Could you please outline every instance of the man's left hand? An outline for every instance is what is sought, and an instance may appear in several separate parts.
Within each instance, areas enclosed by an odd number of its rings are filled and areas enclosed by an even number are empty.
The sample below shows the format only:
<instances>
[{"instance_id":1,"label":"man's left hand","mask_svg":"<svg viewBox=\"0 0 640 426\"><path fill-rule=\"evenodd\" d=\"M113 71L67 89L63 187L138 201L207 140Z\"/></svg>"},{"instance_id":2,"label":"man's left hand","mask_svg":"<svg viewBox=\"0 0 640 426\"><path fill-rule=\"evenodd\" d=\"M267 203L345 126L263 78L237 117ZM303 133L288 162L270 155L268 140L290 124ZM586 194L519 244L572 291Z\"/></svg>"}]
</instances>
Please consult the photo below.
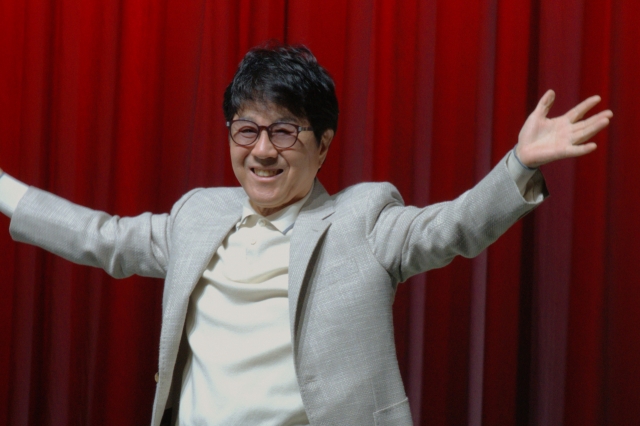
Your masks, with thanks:
<instances>
[{"instance_id":1,"label":"man's left hand","mask_svg":"<svg viewBox=\"0 0 640 426\"><path fill-rule=\"evenodd\" d=\"M602 100L599 96L593 96L585 100L563 115L552 119L546 118L555 100L555 93L551 89L543 95L536 108L527 119L520 133L518 143L516 147L516 155L525 166L532 168L560 159L581 156L596 150L596 144L589 140L596 134L607 126L613 115L612 111L606 110L598 113L582 121L582 119L586 113Z\"/></svg>"}]
</instances>

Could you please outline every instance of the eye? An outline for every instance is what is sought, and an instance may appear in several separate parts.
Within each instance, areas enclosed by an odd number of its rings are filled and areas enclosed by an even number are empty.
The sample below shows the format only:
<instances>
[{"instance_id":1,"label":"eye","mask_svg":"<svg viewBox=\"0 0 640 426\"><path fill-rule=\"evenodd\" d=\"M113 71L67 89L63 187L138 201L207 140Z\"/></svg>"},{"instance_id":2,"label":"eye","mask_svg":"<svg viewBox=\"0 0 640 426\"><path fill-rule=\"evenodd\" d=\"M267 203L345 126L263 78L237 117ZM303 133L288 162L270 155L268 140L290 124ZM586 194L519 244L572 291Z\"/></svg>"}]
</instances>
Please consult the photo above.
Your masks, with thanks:
<instances>
[{"instance_id":1,"label":"eye","mask_svg":"<svg viewBox=\"0 0 640 426\"><path fill-rule=\"evenodd\" d=\"M284 135L282 136L294 135L296 132L296 128L294 125L285 123L279 123L275 125L274 125L271 131L273 135Z\"/></svg>"},{"instance_id":2,"label":"eye","mask_svg":"<svg viewBox=\"0 0 640 426\"><path fill-rule=\"evenodd\" d=\"M257 129L255 127L248 125L247 125L240 127L236 132L244 135L254 135L257 133Z\"/></svg>"}]
</instances>

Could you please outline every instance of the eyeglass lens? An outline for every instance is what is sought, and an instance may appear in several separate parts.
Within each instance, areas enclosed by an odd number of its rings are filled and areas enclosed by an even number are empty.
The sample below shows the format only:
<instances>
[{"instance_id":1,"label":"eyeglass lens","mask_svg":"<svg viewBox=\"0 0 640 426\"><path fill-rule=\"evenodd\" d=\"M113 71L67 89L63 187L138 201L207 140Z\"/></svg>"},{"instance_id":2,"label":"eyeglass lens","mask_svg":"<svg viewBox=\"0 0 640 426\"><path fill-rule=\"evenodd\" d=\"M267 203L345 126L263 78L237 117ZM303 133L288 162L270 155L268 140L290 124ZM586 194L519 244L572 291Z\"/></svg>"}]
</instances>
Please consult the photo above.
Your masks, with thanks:
<instances>
[{"instance_id":1,"label":"eyeglass lens","mask_svg":"<svg viewBox=\"0 0 640 426\"><path fill-rule=\"evenodd\" d=\"M287 123L274 123L267 127L267 131L269 138L274 145L281 148L286 148L290 147L296 142L298 133L297 126ZM230 132L232 138L238 145L249 145L255 142L259 135L260 131L258 125L250 121L240 120L236 120L231 123Z\"/></svg>"}]
</instances>

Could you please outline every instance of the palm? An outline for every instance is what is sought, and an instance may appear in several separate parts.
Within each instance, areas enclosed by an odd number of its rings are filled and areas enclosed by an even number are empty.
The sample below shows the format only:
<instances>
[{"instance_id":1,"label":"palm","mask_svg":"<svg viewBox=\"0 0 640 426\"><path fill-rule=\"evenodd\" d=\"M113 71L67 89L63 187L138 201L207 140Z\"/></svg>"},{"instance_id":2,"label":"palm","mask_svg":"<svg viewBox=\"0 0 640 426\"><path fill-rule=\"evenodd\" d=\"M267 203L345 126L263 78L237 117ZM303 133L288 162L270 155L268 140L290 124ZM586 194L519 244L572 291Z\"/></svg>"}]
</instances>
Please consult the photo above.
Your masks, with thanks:
<instances>
[{"instance_id":1,"label":"palm","mask_svg":"<svg viewBox=\"0 0 640 426\"><path fill-rule=\"evenodd\" d=\"M527 119L520 133L518 144L516 148L518 157L527 167L536 167L556 160L584 155L596 149L596 143L588 141L596 134L607 126L613 114L610 110L603 111L587 119L582 120L583 116L601 100L599 96L590 97L563 115L552 119L546 118L555 98L554 92L549 90L541 99L535 110Z\"/></svg>"}]
</instances>

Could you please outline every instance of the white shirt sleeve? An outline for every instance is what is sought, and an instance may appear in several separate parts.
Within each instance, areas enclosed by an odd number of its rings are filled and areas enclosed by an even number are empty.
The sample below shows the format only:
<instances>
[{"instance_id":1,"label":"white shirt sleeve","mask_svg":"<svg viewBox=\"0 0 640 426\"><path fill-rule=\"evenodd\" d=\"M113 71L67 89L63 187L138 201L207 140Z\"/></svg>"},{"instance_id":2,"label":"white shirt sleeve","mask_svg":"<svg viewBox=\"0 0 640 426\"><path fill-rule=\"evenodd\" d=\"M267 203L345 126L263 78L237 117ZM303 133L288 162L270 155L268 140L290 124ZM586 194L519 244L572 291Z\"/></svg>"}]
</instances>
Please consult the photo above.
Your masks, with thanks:
<instances>
[{"instance_id":1,"label":"white shirt sleeve","mask_svg":"<svg viewBox=\"0 0 640 426\"><path fill-rule=\"evenodd\" d=\"M540 191L535 190L534 186L531 179L537 171L537 169L528 169L522 166L514 157L513 151L511 151L506 161L508 170L524 199L530 202L537 202L544 198Z\"/></svg>"},{"instance_id":2,"label":"white shirt sleeve","mask_svg":"<svg viewBox=\"0 0 640 426\"><path fill-rule=\"evenodd\" d=\"M28 186L5 173L0 175L0 212L11 218L19 202L28 190Z\"/></svg>"}]
</instances>

